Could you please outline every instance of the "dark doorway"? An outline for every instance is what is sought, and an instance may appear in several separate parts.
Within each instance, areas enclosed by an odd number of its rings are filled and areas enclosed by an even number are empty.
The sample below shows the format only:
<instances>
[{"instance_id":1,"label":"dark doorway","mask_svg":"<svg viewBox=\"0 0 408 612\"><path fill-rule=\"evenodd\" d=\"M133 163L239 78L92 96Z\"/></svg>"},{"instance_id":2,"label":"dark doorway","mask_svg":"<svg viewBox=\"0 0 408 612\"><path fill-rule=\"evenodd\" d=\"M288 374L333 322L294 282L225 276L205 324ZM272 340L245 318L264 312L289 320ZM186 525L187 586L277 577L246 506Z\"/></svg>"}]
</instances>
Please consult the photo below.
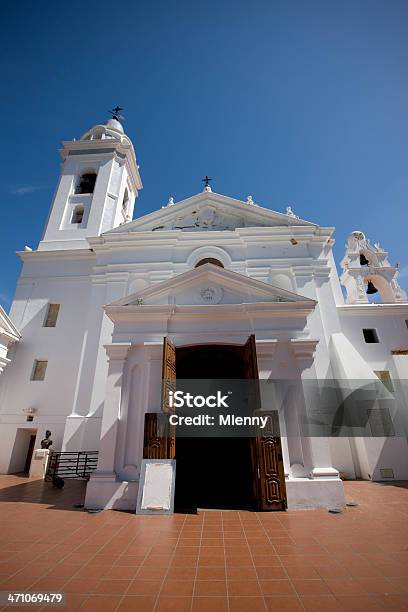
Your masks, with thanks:
<instances>
[{"instance_id":1,"label":"dark doorway","mask_svg":"<svg viewBox=\"0 0 408 612\"><path fill-rule=\"evenodd\" d=\"M25 463L24 472L28 475L30 470L31 465L32 457L35 446L36 436L36 434L31 434Z\"/></svg>"},{"instance_id":2,"label":"dark doorway","mask_svg":"<svg viewBox=\"0 0 408 612\"><path fill-rule=\"evenodd\" d=\"M176 455L177 465L176 474L175 507L178 512L194 512L197 508L232 509L255 509L250 439L242 437L206 437L198 438L176 437ZM176 367L178 379L244 379L246 375L246 367L242 346L220 345L202 345L193 347L181 347L176 349Z\"/></svg>"}]
</instances>

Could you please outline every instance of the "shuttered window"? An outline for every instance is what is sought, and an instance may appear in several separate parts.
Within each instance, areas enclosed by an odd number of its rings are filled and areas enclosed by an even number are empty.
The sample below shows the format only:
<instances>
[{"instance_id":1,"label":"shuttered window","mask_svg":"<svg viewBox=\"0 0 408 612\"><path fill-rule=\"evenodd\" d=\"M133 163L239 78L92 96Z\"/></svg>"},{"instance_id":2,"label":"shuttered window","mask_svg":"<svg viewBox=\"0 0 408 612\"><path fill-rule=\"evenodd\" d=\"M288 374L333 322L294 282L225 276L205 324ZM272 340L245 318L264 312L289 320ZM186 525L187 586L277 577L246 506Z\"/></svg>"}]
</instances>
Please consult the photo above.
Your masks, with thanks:
<instances>
[{"instance_id":1,"label":"shuttered window","mask_svg":"<svg viewBox=\"0 0 408 612\"><path fill-rule=\"evenodd\" d=\"M60 304L53 304L49 303L46 318L44 323L44 327L55 327L56 325L57 320L60 307Z\"/></svg>"},{"instance_id":2,"label":"shuttered window","mask_svg":"<svg viewBox=\"0 0 408 612\"><path fill-rule=\"evenodd\" d=\"M380 380L384 385L390 392L394 391L394 389L390 373L389 371L374 371L374 373Z\"/></svg>"},{"instance_id":3,"label":"shuttered window","mask_svg":"<svg viewBox=\"0 0 408 612\"><path fill-rule=\"evenodd\" d=\"M36 381L42 381L45 379L45 375L48 362L47 360L35 360L34 363L31 380Z\"/></svg>"}]
</instances>

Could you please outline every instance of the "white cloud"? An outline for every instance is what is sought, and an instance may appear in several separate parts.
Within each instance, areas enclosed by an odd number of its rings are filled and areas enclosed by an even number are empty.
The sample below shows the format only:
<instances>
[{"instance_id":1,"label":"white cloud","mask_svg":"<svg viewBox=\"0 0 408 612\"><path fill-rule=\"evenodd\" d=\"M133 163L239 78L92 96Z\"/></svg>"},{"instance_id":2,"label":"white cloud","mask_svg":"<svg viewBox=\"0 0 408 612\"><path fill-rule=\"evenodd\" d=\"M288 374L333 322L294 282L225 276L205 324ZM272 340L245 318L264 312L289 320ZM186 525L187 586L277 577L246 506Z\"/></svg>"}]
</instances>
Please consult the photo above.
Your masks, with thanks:
<instances>
[{"instance_id":1,"label":"white cloud","mask_svg":"<svg viewBox=\"0 0 408 612\"><path fill-rule=\"evenodd\" d=\"M44 189L44 187L42 186L30 185L24 185L22 186L14 187L10 189L10 193L13 195L21 196L40 190Z\"/></svg>"}]
</instances>

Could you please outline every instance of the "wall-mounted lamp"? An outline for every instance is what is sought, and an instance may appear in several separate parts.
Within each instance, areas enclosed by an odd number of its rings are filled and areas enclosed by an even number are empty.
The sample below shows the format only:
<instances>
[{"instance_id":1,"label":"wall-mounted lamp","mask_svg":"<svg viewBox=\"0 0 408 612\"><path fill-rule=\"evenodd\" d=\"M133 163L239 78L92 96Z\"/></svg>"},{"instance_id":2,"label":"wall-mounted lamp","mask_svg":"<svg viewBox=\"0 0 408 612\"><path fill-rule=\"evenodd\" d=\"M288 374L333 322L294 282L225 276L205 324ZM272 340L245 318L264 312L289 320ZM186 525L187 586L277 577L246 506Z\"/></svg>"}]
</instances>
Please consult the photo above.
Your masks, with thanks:
<instances>
[{"instance_id":1,"label":"wall-mounted lamp","mask_svg":"<svg viewBox=\"0 0 408 612\"><path fill-rule=\"evenodd\" d=\"M37 409L33 407L23 408L23 412L29 415L34 415L37 411Z\"/></svg>"}]
</instances>

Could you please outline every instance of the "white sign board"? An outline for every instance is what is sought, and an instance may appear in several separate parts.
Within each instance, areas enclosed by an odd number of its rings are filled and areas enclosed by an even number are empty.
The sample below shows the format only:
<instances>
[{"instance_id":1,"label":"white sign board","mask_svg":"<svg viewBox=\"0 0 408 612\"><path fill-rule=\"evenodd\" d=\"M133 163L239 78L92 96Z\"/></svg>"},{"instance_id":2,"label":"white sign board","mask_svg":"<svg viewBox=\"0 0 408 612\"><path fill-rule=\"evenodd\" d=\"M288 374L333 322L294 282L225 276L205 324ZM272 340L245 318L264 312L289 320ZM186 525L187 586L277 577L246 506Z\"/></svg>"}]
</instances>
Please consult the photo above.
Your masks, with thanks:
<instances>
[{"instance_id":1,"label":"white sign board","mask_svg":"<svg viewBox=\"0 0 408 612\"><path fill-rule=\"evenodd\" d=\"M150 460L144 459L142 462L141 476L140 477L136 514L169 514L173 512L174 504L175 470L175 460Z\"/></svg>"}]
</instances>

